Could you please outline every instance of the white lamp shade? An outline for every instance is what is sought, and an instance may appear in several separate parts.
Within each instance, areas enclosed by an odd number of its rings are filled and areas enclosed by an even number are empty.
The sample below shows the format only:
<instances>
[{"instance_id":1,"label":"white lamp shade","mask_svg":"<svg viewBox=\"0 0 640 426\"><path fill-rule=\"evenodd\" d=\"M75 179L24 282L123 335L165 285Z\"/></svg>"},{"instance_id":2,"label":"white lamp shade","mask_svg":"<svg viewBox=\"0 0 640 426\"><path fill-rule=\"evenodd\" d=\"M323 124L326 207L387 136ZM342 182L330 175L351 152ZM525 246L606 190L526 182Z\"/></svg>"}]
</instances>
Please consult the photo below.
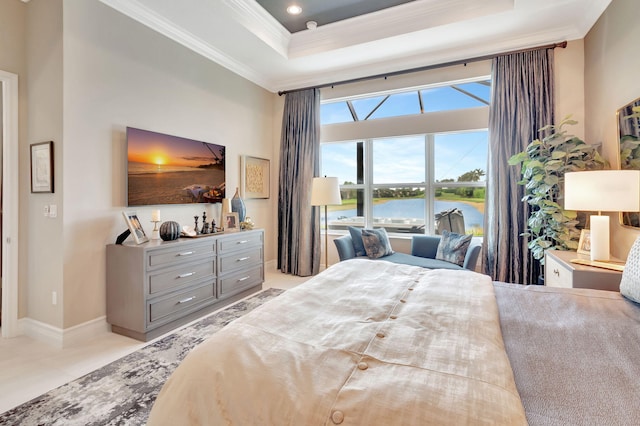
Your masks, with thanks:
<instances>
[{"instance_id":1,"label":"white lamp shade","mask_svg":"<svg viewBox=\"0 0 640 426\"><path fill-rule=\"evenodd\" d=\"M565 174L564 208L568 210L585 211L605 211L640 212L640 170L598 170L596 171L571 172Z\"/></svg>"},{"instance_id":2,"label":"white lamp shade","mask_svg":"<svg viewBox=\"0 0 640 426\"><path fill-rule=\"evenodd\" d=\"M311 203L312 206L339 205L341 204L341 198L338 177L315 177L312 182Z\"/></svg>"}]
</instances>

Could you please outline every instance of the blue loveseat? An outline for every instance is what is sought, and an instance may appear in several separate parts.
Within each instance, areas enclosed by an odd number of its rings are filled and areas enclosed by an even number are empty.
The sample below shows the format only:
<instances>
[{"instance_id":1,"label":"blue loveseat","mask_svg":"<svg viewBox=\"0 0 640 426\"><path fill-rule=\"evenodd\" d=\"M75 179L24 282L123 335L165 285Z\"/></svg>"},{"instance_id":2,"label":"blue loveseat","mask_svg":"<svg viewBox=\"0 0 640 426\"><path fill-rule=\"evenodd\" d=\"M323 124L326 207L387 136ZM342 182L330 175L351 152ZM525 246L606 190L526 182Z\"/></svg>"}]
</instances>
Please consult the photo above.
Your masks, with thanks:
<instances>
[{"instance_id":1,"label":"blue loveseat","mask_svg":"<svg viewBox=\"0 0 640 426\"><path fill-rule=\"evenodd\" d=\"M449 269L460 270L462 269L475 270L477 261L481 247L479 243L472 240L466 253L463 265L462 267L453 263L441 260L435 259L439 242L440 242L440 236L416 235L412 237L411 250L411 254L401 253L394 253L390 255L379 258L379 259L396 263L405 264L433 269ZM334 239L340 261L357 258L351 235L348 234ZM366 256L359 256L365 259Z\"/></svg>"}]
</instances>

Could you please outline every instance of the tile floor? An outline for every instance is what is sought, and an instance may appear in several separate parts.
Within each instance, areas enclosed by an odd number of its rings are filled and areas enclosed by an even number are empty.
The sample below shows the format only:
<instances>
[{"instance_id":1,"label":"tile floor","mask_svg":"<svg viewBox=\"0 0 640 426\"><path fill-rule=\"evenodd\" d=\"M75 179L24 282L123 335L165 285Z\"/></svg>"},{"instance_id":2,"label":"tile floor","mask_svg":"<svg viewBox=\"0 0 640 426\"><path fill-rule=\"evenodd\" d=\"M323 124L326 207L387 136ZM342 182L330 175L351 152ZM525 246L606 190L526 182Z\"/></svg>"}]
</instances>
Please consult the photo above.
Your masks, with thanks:
<instances>
[{"instance_id":1,"label":"tile floor","mask_svg":"<svg viewBox=\"0 0 640 426\"><path fill-rule=\"evenodd\" d=\"M16 406L88 373L128 354L148 344L112 333L106 333L81 345L62 349L58 349L25 336L9 339L0 339L0 414ZM309 277L299 277L283 274L275 270L266 270L264 289L271 287L289 289L307 280Z\"/></svg>"}]
</instances>

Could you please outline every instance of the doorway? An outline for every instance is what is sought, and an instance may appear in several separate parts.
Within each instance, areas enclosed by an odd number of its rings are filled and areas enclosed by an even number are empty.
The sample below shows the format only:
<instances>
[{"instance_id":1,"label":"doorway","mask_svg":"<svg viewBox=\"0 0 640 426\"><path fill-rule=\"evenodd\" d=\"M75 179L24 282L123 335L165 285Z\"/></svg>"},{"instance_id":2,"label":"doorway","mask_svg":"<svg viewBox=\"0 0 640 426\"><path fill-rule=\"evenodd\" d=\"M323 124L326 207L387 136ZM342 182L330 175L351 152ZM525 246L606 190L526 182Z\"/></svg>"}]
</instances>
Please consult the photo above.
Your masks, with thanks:
<instances>
[{"instance_id":1,"label":"doorway","mask_svg":"<svg viewBox=\"0 0 640 426\"><path fill-rule=\"evenodd\" d=\"M19 148L18 137L18 75L0 70L0 113L2 117L0 124L2 136L0 139L2 156L0 168L1 218L1 226L2 230L0 239L1 251L1 307L0 311L1 323L0 329L2 338L14 337L18 335L18 195L18 169L19 159L18 152Z\"/></svg>"}]
</instances>

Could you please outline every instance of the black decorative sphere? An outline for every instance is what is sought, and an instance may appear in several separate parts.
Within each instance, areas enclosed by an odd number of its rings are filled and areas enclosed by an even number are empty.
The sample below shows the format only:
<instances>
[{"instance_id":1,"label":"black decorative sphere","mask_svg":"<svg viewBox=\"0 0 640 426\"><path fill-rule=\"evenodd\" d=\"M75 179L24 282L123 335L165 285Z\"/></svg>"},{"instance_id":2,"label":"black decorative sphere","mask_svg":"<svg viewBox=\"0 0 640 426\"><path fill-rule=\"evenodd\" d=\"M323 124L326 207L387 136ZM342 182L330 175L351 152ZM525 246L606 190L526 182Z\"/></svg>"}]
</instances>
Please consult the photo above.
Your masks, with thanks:
<instances>
[{"instance_id":1,"label":"black decorative sphere","mask_svg":"<svg viewBox=\"0 0 640 426\"><path fill-rule=\"evenodd\" d=\"M165 241L170 241L178 239L180 235L180 226L177 222L173 221L168 221L162 223L159 230L159 234L161 239Z\"/></svg>"}]
</instances>

